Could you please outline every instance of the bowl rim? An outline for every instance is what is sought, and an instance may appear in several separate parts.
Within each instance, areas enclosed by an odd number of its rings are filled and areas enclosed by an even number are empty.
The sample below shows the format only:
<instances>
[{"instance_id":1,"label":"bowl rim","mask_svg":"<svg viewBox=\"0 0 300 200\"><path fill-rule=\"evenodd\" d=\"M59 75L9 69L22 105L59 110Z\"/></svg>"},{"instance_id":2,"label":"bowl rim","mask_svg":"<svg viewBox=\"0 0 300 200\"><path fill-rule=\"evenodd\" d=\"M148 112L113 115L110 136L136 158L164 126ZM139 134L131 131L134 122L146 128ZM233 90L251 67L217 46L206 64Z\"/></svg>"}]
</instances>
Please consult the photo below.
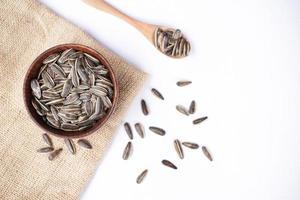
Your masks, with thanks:
<instances>
[{"instance_id":1,"label":"bowl rim","mask_svg":"<svg viewBox=\"0 0 300 200\"><path fill-rule=\"evenodd\" d=\"M88 46L80 44L74 43L67 43L63 44L59 44L51 47L47 49L38 55L30 65L25 75L23 83L23 101L27 112L33 122L44 131L54 136L61 138L80 138L85 137L94 133L102 127L108 120L114 112L119 98L119 86L113 69L110 64L104 56L100 53L94 49ZM81 51L87 50L97 55L100 59L100 63L108 69L112 83L113 83L114 92L112 100L112 106L99 124L99 121L93 126L91 128L84 131L77 131L76 130L77 134L72 134L71 135L72 131L69 132L58 129L61 132L66 132L71 134L64 135L53 132L51 129L55 129L47 125L48 129L47 129L38 122L30 111L29 106L32 106L31 101L33 97L30 91L29 95L26 94L28 88L25 86L30 82L29 77L32 70L39 61L47 54L52 51L54 53L56 49L65 49L72 48L76 50L77 48L81 48ZM87 53L89 52L84 52Z\"/></svg>"}]
</instances>

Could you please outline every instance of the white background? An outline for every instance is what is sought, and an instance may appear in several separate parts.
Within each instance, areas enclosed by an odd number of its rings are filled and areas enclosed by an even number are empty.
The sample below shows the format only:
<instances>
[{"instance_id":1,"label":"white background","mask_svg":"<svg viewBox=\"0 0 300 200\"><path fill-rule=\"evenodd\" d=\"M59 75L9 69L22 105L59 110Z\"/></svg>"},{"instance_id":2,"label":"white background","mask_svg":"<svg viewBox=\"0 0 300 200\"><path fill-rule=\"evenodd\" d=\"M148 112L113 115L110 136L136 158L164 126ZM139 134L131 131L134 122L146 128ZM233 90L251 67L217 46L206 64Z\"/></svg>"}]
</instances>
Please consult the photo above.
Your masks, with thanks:
<instances>
[{"instance_id":1,"label":"white background","mask_svg":"<svg viewBox=\"0 0 300 200\"><path fill-rule=\"evenodd\" d=\"M161 54L135 29L119 19L91 8L76 0L40 0L52 9L93 36L100 42L142 70L149 74L149 79L130 107L123 120L132 123L139 121L146 126L153 125L161 126L167 130L166 136L162 137L147 131L145 139L141 139L136 133L133 141L134 151L132 156L127 162L121 159L122 151L128 140L121 124L106 155L99 165L94 177L80 199L85 200L112 199L133 200L195 199L216 200L224 199L237 200L300 200L300 2L296 0L202 0L198 1L166 0L143 1L139 0L124 1L110 0L109 2L126 13L146 22L180 28L189 39L192 45L191 55L184 59L171 59ZM172 142L176 138L185 141L192 141L208 147L215 159L211 163L205 158L200 150L185 149L185 160L180 160L174 151ZM197 103L197 114L187 117L176 112L175 104L188 105L193 98ZM145 97L151 110L150 116L146 117L141 114L139 100ZM149 169L149 174L140 186L135 183L137 175L145 168ZM161 101L152 96L149 90L153 87L157 88L165 95L166 101ZM165 158L170 159L179 167L177 171L162 166L160 162ZM184 88L178 88L175 83L179 78L192 80L193 84ZM208 115L208 120L197 126L190 124L193 118Z\"/></svg>"}]
</instances>

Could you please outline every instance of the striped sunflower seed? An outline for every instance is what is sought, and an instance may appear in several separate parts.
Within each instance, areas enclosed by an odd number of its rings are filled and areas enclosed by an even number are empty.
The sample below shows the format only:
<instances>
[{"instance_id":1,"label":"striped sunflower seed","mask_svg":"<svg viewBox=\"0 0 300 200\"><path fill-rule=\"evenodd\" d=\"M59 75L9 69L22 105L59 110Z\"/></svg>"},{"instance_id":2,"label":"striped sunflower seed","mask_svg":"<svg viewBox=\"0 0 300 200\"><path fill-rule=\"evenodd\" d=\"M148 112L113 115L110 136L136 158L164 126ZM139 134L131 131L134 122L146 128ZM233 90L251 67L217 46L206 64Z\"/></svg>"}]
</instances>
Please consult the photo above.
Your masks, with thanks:
<instances>
[{"instance_id":1,"label":"striped sunflower seed","mask_svg":"<svg viewBox=\"0 0 300 200\"><path fill-rule=\"evenodd\" d=\"M144 138L145 137L145 133L144 126L140 123L135 123L135 126L134 124L136 132L140 135L141 138Z\"/></svg>"},{"instance_id":2,"label":"striped sunflower seed","mask_svg":"<svg viewBox=\"0 0 300 200\"><path fill-rule=\"evenodd\" d=\"M183 114L188 116L189 114L188 110L183 106L181 105L177 105L176 108L177 111Z\"/></svg>"},{"instance_id":3,"label":"striped sunflower seed","mask_svg":"<svg viewBox=\"0 0 300 200\"><path fill-rule=\"evenodd\" d=\"M65 139L64 140L64 141L67 147L71 154L72 153L74 156L76 153L76 148L74 143L72 139L67 138Z\"/></svg>"},{"instance_id":4,"label":"striped sunflower seed","mask_svg":"<svg viewBox=\"0 0 300 200\"><path fill-rule=\"evenodd\" d=\"M45 147L38 149L37 152L40 153L46 153L51 152L55 149L52 147Z\"/></svg>"},{"instance_id":5,"label":"striped sunflower seed","mask_svg":"<svg viewBox=\"0 0 300 200\"><path fill-rule=\"evenodd\" d=\"M177 84L177 86L181 87L186 86L192 83L192 81L179 81L175 84Z\"/></svg>"},{"instance_id":6,"label":"striped sunflower seed","mask_svg":"<svg viewBox=\"0 0 300 200\"><path fill-rule=\"evenodd\" d=\"M142 173L139 174L136 180L137 185L138 184L142 183L146 176L148 172L148 171L146 168L143 172L142 170Z\"/></svg>"},{"instance_id":7,"label":"striped sunflower seed","mask_svg":"<svg viewBox=\"0 0 300 200\"><path fill-rule=\"evenodd\" d=\"M177 169L177 166L172 163L171 161L167 160L162 160L162 164L173 169Z\"/></svg>"},{"instance_id":8,"label":"striped sunflower seed","mask_svg":"<svg viewBox=\"0 0 300 200\"><path fill-rule=\"evenodd\" d=\"M81 145L79 146L83 147L87 149L92 149L92 145L91 144L88 140L84 139L80 139L77 141L78 145Z\"/></svg>"},{"instance_id":9,"label":"striped sunflower seed","mask_svg":"<svg viewBox=\"0 0 300 200\"><path fill-rule=\"evenodd\" d=\"M192 149L198 149L199 147L199 145L195 143L189 142L182 142L182 146L183 144L184 146L189 148Z\"/></svg>"},{"instance_id":10,"label":"striped sunflower seed","mask_svg":"<svg viewBox=\"0 0 300 200\"><path fill-rule=\"evenodd\" d=\"M124 128L128 136L131 140L133 139L133 135L131 127L129 123L127 121L124 125Z\"/></svg>"},{"instance_id":11,"label":"striped sunflower seed","mask_svg":"<svg viewBox=\"0 0 300 200\"><path fill-rule=\"evenodd\" d=\"M132 143L130 142L128 142L123 152L122 158L125 160L127 160L132 153Z\"/></svg>"},{"instance_id":12,"label":"striped sunflower seed","mask_svg":"<svg viewBox=\"0 0 300 200\"><path fill-rule=\"evenodd\" d=\"M180 142L177 138L175 141L174 139L174 146L177 153L180 159L183 159L184 157L184 155L182 147Z\"/></svg>"},{"instance_id":13,"label":"striped sunflower seed","mask_svg":"<svg viewBox=\"0 0 300 200\"><path fill-rule=\"evenodd\" d=\"M53 147L53 143L51 139L47 133L45 133L42 135L44 142L45 140L45 144L46 143L51 147Z\"/></svg>"},{"instance_id":14,"label":"striped sunflower seed","mask_svg":"<svg viewBox=\"0 0 300 200\"><path fill-rule=\"evenodd\" d=\"M195 100L193 100L190 105L189 108L189 114L194 114L196 109L196 104Z\"/></svg>"},{"instance_id":15,"label":"striped sunflower seed","mask_svg":"<svg viewBox=\"0 0 300 200\"><path fill-rule=\"evenodd\" d=\"M60 148L56 150L51 153L50 154L48 157L49 160L51 161L57 158L62 151L64 149Z\"/></svg>"},{"instance_id":16,"label":"striped sunflower seed","mask_svg":"<svg viewBox=\"0 0 300 200\"><path fill-rule=\"evenodd\" d=\"M164 136L166 133L167 132L163 129L158 127L150 126L149 129L150 130L155 133L159 135Z\"/></svg>"},{"instance_id":17,"label":"striped sunflower seed","mask_svg":"<svg viewBox=\"0 0 300 200\"><path fill-rule=\"evenodd\" d=\"M157 89L153 88L152 87L151 91L153 95L162 100L164 100L164 97L163 96Z\"/></svg>"},{"instance_id":18,"label":"striped sunflower seed","mask_svg":"<svg viewBox=\"0 0 300 200\"><path fill-rule=\"evenodd\" d=\"M149 111L145 100L143 98L141 101L141 105L142 111L144 115L148 115L149 113Z\"/></svg>"},{"instance_id":19,"label":"striped sunflower seed","mask_svg":"<svg viewBox=\"0 0 300 200\"><path fill-rule=\"evenodd\" d=\"M209 152L205 146L202 146L202 151L205 156L211 161L213 161L211 154Z\"/></svg>"},{"instance_id":20,"label":"striped sunflower seed","mask_svg":"<svg viewBox=\"0 0 300 200\"><path fill-rule=\"evenodd\" d=\"M204 121L209 117L206 116L204 117L198 118L194 120L193 119L193 123L194 125L199 124Z\"/></svg>"}]
</instances>

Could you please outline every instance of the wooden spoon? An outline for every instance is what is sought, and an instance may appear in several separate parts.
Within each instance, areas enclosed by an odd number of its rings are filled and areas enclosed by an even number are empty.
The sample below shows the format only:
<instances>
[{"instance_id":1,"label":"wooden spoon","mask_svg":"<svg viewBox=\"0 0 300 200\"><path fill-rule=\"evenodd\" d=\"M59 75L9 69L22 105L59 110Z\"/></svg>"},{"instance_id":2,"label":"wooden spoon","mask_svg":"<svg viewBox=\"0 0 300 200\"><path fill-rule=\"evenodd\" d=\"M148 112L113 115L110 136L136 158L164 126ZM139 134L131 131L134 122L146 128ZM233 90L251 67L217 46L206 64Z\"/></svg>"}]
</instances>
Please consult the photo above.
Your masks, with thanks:
<instances>
[{"instance_id":1,"label":"wooden spoon","mask_svg":"<svg viewBox=\"0 0 300 200\"><path fill-rule=\"evenodd\" d=\"M175 29L163 27L142 22L135 19L123 13L109 4L102 0L82 0L86 3L91 6L115 16L122 19L133 26L138 30L160 51L164 54L171 57L178 58L187 56L190 51L190 44L183 36L179 29Z\"/></svg>"}]
</instances>

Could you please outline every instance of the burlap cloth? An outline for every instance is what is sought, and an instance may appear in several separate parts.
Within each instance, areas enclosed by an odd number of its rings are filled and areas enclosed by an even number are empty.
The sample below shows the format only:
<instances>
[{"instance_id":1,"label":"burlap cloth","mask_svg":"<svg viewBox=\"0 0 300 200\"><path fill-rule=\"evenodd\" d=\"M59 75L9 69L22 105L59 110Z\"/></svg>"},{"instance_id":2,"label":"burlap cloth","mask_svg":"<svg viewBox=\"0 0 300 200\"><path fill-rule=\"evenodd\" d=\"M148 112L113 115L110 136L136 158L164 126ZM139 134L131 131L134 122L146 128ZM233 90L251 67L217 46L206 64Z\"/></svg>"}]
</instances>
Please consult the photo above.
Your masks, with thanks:
<instances>
[{"instance_id":1,"label":"burlap cloth","mask_svg":"<svg viewBox=\"0 0 300 200\"><path fill-rule=\"evenodd\" d=\"M59 199L63 200L72 199L78 199L99 163L111 141L116 128L120 123L122 115L145 80L145 74L131 66L115 54L104 48L81 30L50 11L38 2L29 0L0 0L0 107L0 200L28 199L32 200L39 199ZM67 151L62 139L54 138L54 147L63 147L65 151L54 161L50 162L46 156L35 151L39 148L45 146L41 136L43 131L31 121L25 109L22 97L22 86L25 74L32 61L41 53L48 48L61 43L78 43L92 47L104 55L113 67L120 86L120 95L116 110L104 127L87 138L93 144L93 150L86 150L78 147L75 157Z\"/></svg>"}]
</instances>

